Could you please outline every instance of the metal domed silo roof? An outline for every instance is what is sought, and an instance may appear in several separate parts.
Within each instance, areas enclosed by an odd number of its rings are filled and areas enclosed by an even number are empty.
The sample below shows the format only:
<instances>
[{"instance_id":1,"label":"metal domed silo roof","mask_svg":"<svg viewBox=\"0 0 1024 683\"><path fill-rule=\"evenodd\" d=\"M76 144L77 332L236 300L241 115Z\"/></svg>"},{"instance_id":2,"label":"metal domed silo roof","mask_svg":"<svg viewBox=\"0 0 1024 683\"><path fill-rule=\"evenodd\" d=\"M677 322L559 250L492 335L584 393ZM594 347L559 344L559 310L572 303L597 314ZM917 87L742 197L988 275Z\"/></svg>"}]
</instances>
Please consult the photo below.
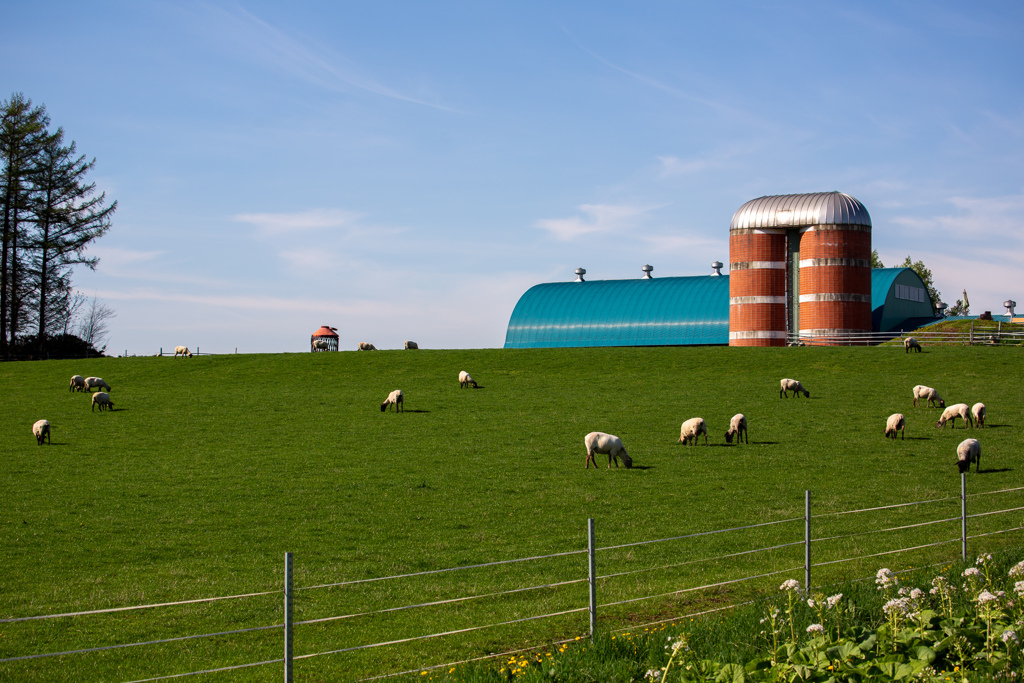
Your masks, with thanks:
<instances>
[{"instance_id":1,"label":"metal domed silo roof","mask_svg":"<svg viewBox=\"0 0 1024 683\"><path fill-rule=\"evenodd\" d=\"M613 280L540 284L529 289L519 300L510 318L504 348L692 345L728 344L729 308L728 276L695 276L628 280Z\"/></svg>"},{"instance_id":2,"label":"metal domed silo roof","mask_svg":"<svg viewBox=\"0 0 1024 683\"><path fill-rule=\"evenodd\" d=\"M734 213L729 230L799 227L818 225L854 225L871 226L870 215L862 203L852 196L839 192L818 193L766 196L746 202Z\"/></svg>"}]
</instances>

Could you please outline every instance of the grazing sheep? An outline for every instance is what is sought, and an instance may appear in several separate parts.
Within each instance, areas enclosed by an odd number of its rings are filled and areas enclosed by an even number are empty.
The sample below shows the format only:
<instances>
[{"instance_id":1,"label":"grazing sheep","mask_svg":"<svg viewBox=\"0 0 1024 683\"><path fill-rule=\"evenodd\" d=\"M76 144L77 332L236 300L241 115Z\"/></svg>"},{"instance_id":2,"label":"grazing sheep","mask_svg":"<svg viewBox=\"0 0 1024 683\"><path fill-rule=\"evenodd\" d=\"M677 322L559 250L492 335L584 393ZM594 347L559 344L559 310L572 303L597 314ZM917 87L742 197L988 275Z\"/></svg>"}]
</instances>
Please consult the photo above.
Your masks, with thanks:
<instances>
[{"instance_id":1,"label":"grazing sheep","mask_svg":"<svg viewBox=\"0 0 1024 683\"><path fill-rule=\"evenodd\" d=\"M893 438L895 440L897 431L899 431L901 436L901 440L905 439L905 420L904 415L900 413L897 413L892 415L888 418L885 430L885 436Z\"/></svg>"},{"instance_id":2,"label":"grazing sheep","mask_svg":"<svg viewBox=\"0 0 1024 683\"><path fill-rule=\"evenodd\" d=\"M734 435L737 439L737 443L740 443L745 437L747 445L749 442L747 435L747 422L744 414L737 414L731 418L729 429L725 434L726 443L731 443Z\"/></svg>"},{"instance_id":3,"label":"grazing sheep","mask_svg":"<svg viewBox=\"0 0 1024 683\"><path fill-rule=\"evenodd\" d=\"M780 397L788 397L788 391L793 391L795 396L802 392L804 396L809 398L809 391L806 390L799 381L791 379L781 379L780 384L781 388L780 393Z\"/></svg>"},{"instance_id":4,"label":"grazing sheep","mask_svg":"<svg viewBox=\"0 0 1024 683\"><path fill-rule=\"evenodd\" d=\"M915 338L911 337L906 337L903 342L907 354L912 349L916 350L918 353L922 352L922 348L919 342Z\"/></svg>"},{"instance_id":5,"label":"grazing sheep","mask_svg":"<svg viewBox=\"0 0 1024 683\"><path fill-rule=\"evenodd\" d=\"M114 404L112 402L108 394L104 392L98 392L94 395L93 393L91 401L93 412L98 404L101 412L105 409L112 410Z\"/></svg>"},{"instance_id":6,"label":"grazing sheep","mask_svg":"<svg viewBox=\"0 0 1024 683\"><path fill-rule=\"evenodd\" d=\"M34 423L32 429L33 433L37 440L37 445L43 445L44 441L50 442L51 427L49 422L45 418Z\"/></svg>"},{"instance_id":7,"label":"grazing sheep","mask_svg":"<svg viewBox=\"0 0 1024 683\"><path fill-rule=\"evenodd\" d=\"M377 350L375 346L371 343L363 342L358 342L358 350L363 351L370 351Z\"/></svg>"},{"instance_id":8,"label":"grazing sheep","mask_svg":"<svg viewBox=\"0 0 1024 683\"><path fill-rule=\"evenodd\" d=\"M71 376L69 387L69 391L83 391L86 385L85 380L82 376L78 375Z\"/></svg>"},{"instance_id":9,"label":"grazing sheep","mask_svg":"<svg viewBox=\"0 0 1024 683\"><path fill-rule=\"evenodd\" d=\"M926 405L930 408L932 403L937 403L939 408L945 408L945 402L939 395L937 391L933 388L922 385L918 385L913 388L914 398L913 406L918 406L920 401L926 401Z\"/></svg>"},{"instance_id":10,"label":"grazing sheep","mask_svg":"<svg viewBox=\"0 0 1024 683\"><path fill-rule=\"evenodd\" d=\"M404 413L404 396L402 391L396 389L390 393L385 401L381 405L381 411L390 410L391 406L395 406L396 412L400 410Z\"/></svg>"},{"instance_id":11,"label":"grazing sheep","mask_svg":"<svg viewBox=\"0 0 1024 683\"><path fill-rule=\"evenodd\" d=\"M980 427L984 427L985 420L987 412L985 404L979 402L973 405L971 409L971 413L974 419L975 426Z\"/></svg>"},{"instance_id":12,"label":"grazing sheep","mask_svg":"<svg viewBox=\"0 0 1024 683\"><path fill-rule=\"evenodd\" d=\"M980 442L976 439L966 439L957 446L957 461L959 472L963 473L969 471L969 467L972 462L976 463L976 473L980 471Z\"/></svg>"},{"instance_id":13,"label":"grazing sheep","mask_svg":"<svg viewBox=\"0 0 1024 683\"><path fill-rule=\"evenodd\" d=\"M592 461L597 469L595 453L607 454L609 458L609 469L614 459L616 469L619 465L617 458L621 457L626 468L631 468L633 463L619 437L600 432L591 432L585 436L585 445L587 450L586 469Z\"/></svg>"},{"instance_id":14,"label":"grazing sheep","mask_svg":"<svg viewBox=\"0 0 1024 683\"><path fill-rule=\"evenodd\" d=\"M936 427L943 427L947 421L952 421L952 426L955 430L955 421L958 416L963 419L963 427L967 429L967 423L970 421L973 427L973 421L969 407L965 404L955 404L946 408L936 423Z\"/></svg>"},{"instance_id":15,"label":"grazing sheep","mask_svg":"<svg viewBox=\"0 0 1024 683\"><path fill-rule=\"evenodd\" d=\"M406 340L404 344L405 350L414 350L419 348L417 343L413 341Z\"/></svg>"},{"instance_id":16,"label":"grazing sheep","mask_svg":"<svg viewBox=\"0 0 1024 683\"><path fill-rule=\"evenodd\" d=\"M468 372L464 371L460 371L459 378L460 388L465 388L470 385L474 388L478 388L476 381L470 376Z\"/></svg>"},{"instance_id":17,"label":"grazing sheep","mask_svg":"<svg viewBox=\"0 0 1024 683\"><path fill-rule=\"evenodd\" d=\"M192 357L193 354L190 351L186 346L176 346L175 349L174 357L178 357L180 355L183 357Z\"/></svg>"},{"instance_id":18,"label":"grazing sheep","mask_svg":"<svg viewBox=\"0 0 1024 683\"><path fill-rule=\"evenodd\" d=\"M324 339L316 339L312 341L312 351L327 351L329 348L328 340Z\"/></svg>"},{"instance_id":19,"label":"grazing sheep","mask_svg":"<svg viewBox=\"0 0 1024 683\"><path fill-rule=\"evenodd\" d=\"M88 377L84 379L85 385L85 391L89 392L94 388L101 388L107 391L112 391L111 387L101 378L97 377Z\"/></svg>"},{"instance_id":20,"label":"grazing sheep","mask_svg":"<svg viewBox=\"0 0 1024 683\"><path fill-rule=\"evenodd\" d=\"M685 444L691 443L695 445L698 436L702 433L705 437L705 445L708 446L707 427L703 418L697 417L686 420L681 427L681 433L679 441Z\"/></svg>"}]
</instances>

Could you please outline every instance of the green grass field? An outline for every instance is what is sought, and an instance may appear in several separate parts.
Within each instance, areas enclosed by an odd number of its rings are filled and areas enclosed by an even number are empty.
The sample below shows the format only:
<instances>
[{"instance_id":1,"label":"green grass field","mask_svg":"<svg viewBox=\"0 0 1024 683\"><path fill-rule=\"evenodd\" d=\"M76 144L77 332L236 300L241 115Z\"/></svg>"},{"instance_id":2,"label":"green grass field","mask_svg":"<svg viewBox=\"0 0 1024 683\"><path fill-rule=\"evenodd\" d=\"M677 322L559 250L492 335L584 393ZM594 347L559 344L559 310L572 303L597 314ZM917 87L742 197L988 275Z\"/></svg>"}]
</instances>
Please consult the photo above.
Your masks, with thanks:
<instances>
[{"instance_id":1,"label":"green grass field","mask_svg":"<svg viewBox=\"0 0 1024 683\"><path fill-rule=\"evenodd\" d=\"M746 349L717 347L385 352L106 359L2 364L0 374L14 399L0 415L3 450L0 619L266 591L275 594L239 600L54 620L0 623L0 658L281 624L283 554L294 552L296 588L585 549L587 517L595 518L599 547L802 516L805 489L812 491L816 514L960 495L954 448L967 435L982 441L982 472L967 477L971 493L1022 486L1023 351L1017 348L935 347L908 357L901 348ZM282 650L280 629L92 653L0 663L0 680L131 680L279 658ZM585 607L586 585L576 585L297 627L296 656ZM296 620L315 619L587 577L585 555L296 593ZM343 680L473 657L587 632L585 612L384 648L298 660L297 680ZM599 602L612 602L802 565L804 549L797 547L602 580ZM644 570L802 539L802 522L598 553L599 574ZM601 626L617 628L745 599L791 575L777 575L760 581L605 608ZM957 537L957 523L816 543L815 563ZM820 519L816 538L957 516L958 501ZM990 428L970 431L933 428L939 410L912 408L911 386L934 385L949 403L987 404ZM833 565L816 570L815 583L872 575L878 566L917 566L957 556L958 542L924 551ZM584 470L583 436L594 429L620 435L634 460L635 468ZM90 412L88 396L66 390L71 374L103 376L112 386L113 413ZM708 420L711 447L678 445L680 422L695 415ZM280 664L198 677L203 680L280 680ZM722 433L735 412L747 414L751 444L726 447ZM972 519L971 534L1022 525L1024 516L1019 512ZM1020 507L1018 493L972 498L972 512ZM895 411L907 415L907 440L893 442L882 437L886 417ZM801 379L812 398L779 399L781 377ZM406 394L405 414L380 413L379 404L394 387ZM30 426L42 417L53 424L53 445L37 447ZM971 550L1021 542L1018 532L980 538ZM460 390L455 376L469 370L482 388Z\"/></svg>"}]
</instances>

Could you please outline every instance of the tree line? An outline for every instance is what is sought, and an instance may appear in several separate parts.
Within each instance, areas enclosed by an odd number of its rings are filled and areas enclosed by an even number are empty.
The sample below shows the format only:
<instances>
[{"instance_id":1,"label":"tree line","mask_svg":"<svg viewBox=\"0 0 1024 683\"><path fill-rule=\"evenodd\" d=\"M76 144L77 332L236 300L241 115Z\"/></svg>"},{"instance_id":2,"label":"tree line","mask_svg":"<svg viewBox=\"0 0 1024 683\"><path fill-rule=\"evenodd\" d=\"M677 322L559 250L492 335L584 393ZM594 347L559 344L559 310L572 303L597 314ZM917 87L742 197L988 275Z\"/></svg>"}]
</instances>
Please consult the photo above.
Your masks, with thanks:
<instances>
[{"instance_id":1,"label":"tree line","mask_svg":"<svg viewBox=\"0 0 1024 683\"><path fill-rule=\"evenodd\" d=\"M42 355L48 348L65 343L72 332L103 325L113 312L95 300L90 303L84 296L75 292L71 280L75 265L95 269L98 259L85 253L88 246L108 231L118 202L108 202L104 193L96 191L96 185L86 178L96 162L77 152L75 141L67 142L63 128L52 129L44 104L36 106L20 92L0 103L0 208L2 215L2 251L0 255L0 353L9 358L16 353L34 352ZM82 324L74 328L76 317Z\"/></svg>"}]
</instances>

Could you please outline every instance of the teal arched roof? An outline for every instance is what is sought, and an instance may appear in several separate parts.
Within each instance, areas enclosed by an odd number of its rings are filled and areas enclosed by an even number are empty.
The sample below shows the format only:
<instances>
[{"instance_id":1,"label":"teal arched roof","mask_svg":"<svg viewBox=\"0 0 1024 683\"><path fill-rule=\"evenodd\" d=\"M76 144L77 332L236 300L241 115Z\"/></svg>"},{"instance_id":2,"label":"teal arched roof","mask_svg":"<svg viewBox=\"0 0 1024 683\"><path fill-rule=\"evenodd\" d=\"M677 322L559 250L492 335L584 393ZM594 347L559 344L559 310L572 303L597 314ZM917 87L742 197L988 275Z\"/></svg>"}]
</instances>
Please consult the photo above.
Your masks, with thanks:
<instances>
[{"instance_id":1,"label":"teal arched roof","mask_svg":"<svg viewBox=\"0 0 1024 683\"><path fill-rule=\"evenodd\" d=\"M923 319L931 320L934 316L934 309L925 284L918 274L910 268L872 268L872 326L875 331L888 332L903 329L915 329L921 325ZM902 285L912 290L923 290L923 301L901 295L897 290L897 285Z\"/></svg>"},{"instance_id":2,"label":"teal arched roof","mask_svg":"<svg viewBox=\"0 0 1024 683\"><path fill-rule=\"evenodd\" d=\"M727 276L696 276L646 279L594 281L540 284L529 289L519 300L510 318L504 347L509 348L692 345L728 344L729 304L729 281Z\"/></svg>"}]
</instances>

